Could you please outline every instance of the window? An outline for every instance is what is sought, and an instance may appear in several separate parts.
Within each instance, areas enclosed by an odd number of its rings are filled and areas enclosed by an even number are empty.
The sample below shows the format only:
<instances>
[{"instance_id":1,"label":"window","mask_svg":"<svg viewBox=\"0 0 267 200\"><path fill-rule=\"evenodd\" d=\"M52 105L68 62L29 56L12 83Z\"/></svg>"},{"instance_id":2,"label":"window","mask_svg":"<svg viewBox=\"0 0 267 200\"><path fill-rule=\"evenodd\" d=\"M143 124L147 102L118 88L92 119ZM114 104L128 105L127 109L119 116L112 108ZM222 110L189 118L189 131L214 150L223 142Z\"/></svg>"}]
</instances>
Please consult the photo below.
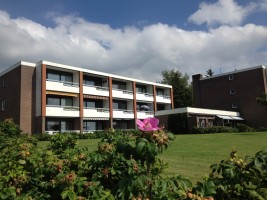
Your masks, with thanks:
<instances>
[{"instance_id":1,"label":"window","mask_svg":"<svg viewBox=\"0 0 267 200\"><path fill-rule=\"evenodd\" d=\"M156 90L157 94L157 95L162 96L164 96L164 90L162 89L158 89Z\"/></svg>"},{"instance_id":2,"label":"window","mask_svg":"<svg viewBox=\"0 0 267 200\"><path fill-rule=\"evenodd\" d=\"M112 87L113 89L126 90L126 83L125 82L117 81L113 81L112 83Z\"/></svg>"},{"instance_id":3,"label":"window","mask_svg":"<svg viewBox=\"0 0 267 200\"><path fill-rule=\"evenodd\" d=\"M165 110L165 108L164 104L157 104L157 111L164 110Z\"/></svg>"},{"instance_id":4,"label":"window","mask_svg":"<svg viewBox=\"0 0 267 200\"><path fill-rule=\"evenodd\" d=\"M90 131L99 130L103 130L102 122L100 121L84 121L83 124L83 129L86 130L92 130Z\"/></svg>"},{"instance_id":5,"label":"window","mask_svg":"<svg viewBox=\"0 0 267 200\"><path fill-rule=\"evenodd\" d=\"M232 106L232 108L237 108L238 107L237 103L233 103Z\"/></svg>"},{"instance_id":6,"label":"window","mask_svg":"<svg viewBox=\"0 0 267 200\"><path fill-rule=\"evenodd\" d=\"M49 80L59 81L64 82L73 82L73 77L72 73L65 72L59 71L48 69L47 70L46 78Z\"/></svg>"},{"instance_id":7,"label":"window","mask_svg":"<svg viewBox=\"0 0 267 200\"><path fill-rule=\"evenodd\" d=\"M54 96L47 96L47 105L54 106L73 106L73 99L72 97L68 97Z\"/></svg>"},{"instance_id":8,"label":"window","mask_svg":"<svg viewBox=\"0 0 267 200\"><path fill-rule=\"evenodd\" d=\"M229 77L229 80L233 80L234 78L234 76L233 75L229 75L228 79Z\"/></svg>"},{"instance_id":9,"label":"window","mask_svg":"<svg viewBox=\"0 0 267 200\"><path fill-rule=\"evenodd\" d=\"M147 92L146 87L147 86L141 85L136 85L136 91L139 93L146 93Z\"/></svg>"},{"instance_id":10,"label":"window","mask_svg":"<svg viewBox=\"0 0 267 200\"><path fill-rule=\"evenodd\" d=\"M72 121L61 119L48 119L46 122L46 130L49 131L58 131L63 132L68 131L73 129L73 126Z\"/></svg>"},{"instance_id":11,"label":"window","mask_svg":"<svg viewBox=\"0 0 267 200\"><path fill-rule=\"evenodd\" d=\"M126 101L114 100L113 103L113 109L127 110L127 102Z\"/></svg>"},{"instance_id":12,"label":"window","mask_svg":"<svg viewBox=\"0 0 267 200\"><path fill-rule=\"evenodd\" d=\"M122 121L113 121L113 128L116 129L127 129L128 128L128 124L127 121L120 120Z\"/></svg>"},{"instance_id":13,"label":"window","mask_svg":"<svg viewBox=\"0 0 267 200\"><path fill-rule=\"evenodd\" d=\"M113 89L117 89L126 90L126 83L125 82L113 81L112 86Z\"/></svg>"},{"instance_id":14,"label":"window","mask_svg":"<svg viewBox=\"0 0 267 200\"><path fill-rule=\"evenodd\" d=\"M84 76L84 83L85 85L94 86L98 86L102 87L102 79L100 78L94 77Z\"/></svg>"},{"instance_id":15,"label":"window","mask_svg":"<svg viewBox=\"0 0 267 200\"><path fill-rule=\"evenodd\" d=\"M90 108L103 108L103 101L101 100L90 100L86 99L88 100L84 100L84 107L87 108L85 107Z\"/></svg>"},{"instance_id":16,"label":"window","mask_svg":"<svg viewBox=\"0 0 267 200\"><path fill-rule=\"evenodd\" d=\"M230 94L235 94L235 90L233 89L231 89L230 92Z\"/></svg>"},{"instance_id":17,"label":"window","mask_svg":"<svg viewBox=\"0 0 267 200\"><path fill-rule=\"evenodd\" d=\"M1 110L4 111L6 106L6 104L5 99L2 99L1 102Z\"/></svg>"}]
</instances>

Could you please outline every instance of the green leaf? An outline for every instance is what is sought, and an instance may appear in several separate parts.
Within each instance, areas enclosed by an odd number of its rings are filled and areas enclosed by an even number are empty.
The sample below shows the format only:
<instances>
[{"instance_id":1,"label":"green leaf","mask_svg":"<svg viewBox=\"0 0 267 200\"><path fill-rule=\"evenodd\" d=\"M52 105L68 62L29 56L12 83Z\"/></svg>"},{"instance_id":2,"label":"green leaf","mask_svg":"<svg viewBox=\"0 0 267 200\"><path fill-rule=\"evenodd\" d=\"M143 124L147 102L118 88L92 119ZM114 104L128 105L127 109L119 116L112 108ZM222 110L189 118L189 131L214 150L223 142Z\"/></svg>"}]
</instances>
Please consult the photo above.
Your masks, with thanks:
<instances>
[{"instance_id":1,"label":"green leaf","mask_svg":"<svg viewBox=\"0 0 267 200\"><path fill-rule=\"evenodd\" d=\"M68 195L69 190L66 190L62 192L61 195L62 199L66 199Z\"/></svg>"},{"instance_id":2,"label":"green leaf","mask_svg":"<svg viewBox=\"0 0 267 200\"><path fill-rule=\"evenodd\" d=\"M46 155L51 156L49 155L53 155L53 152L48 150L47 152L46 150Z\"/></svg>"},{"instance_id":3,"label":"green leaf","mask_svg":"<svg viewBox=\"0 0 267 200\"><path fill-rule=\"evenodd\" d=\"M22 165L26 164L26 161L25 160L21 160L21 159L17 162Z\"/></svg>"},{"instance_id":4,"label":"green leaf","mask_svg":"<svg viewBox=\"0 0 267 200\"><path fill-rule=\"evenodd\" d=\"M70 190L69 189L68 195L69 199L72 200L76 200L76 193L74 191Z\"/></svg>"}]
</instances>

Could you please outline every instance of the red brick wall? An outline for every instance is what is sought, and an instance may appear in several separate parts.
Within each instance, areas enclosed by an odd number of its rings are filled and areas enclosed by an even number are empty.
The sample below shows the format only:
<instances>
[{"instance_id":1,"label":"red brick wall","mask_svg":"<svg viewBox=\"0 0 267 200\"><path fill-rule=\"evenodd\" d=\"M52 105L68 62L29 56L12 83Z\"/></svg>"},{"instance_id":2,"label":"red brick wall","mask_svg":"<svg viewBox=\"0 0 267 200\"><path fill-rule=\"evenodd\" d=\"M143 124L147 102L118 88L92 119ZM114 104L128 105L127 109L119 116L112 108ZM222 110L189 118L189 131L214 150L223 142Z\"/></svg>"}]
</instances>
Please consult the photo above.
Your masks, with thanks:
<instances>
[{"instance_id":1,"label":"red brick wall","mask_svg":"<svg viewBox=\"0 0 267 200\"><path fill-rule=\"evenodd\" d=\"M197 80L196 76L193 76L193 85L194 89L193 100L194 107L197 107L211 109L216 109L234 111L240 112L241 116L244 117L248 124L255 127L262 126L267 126L267 108L261 105L256 102L256 97L260 97L265 90L264 75L265 69L261 68L258 68L237 73L233 73L233 80L229 80L229 74L217 77L207 79ZM236 108L232 108L232 103L237 103L238 107ZM235 90L235 94L230 95L230 90Z\"/></svg>"}]
</instances>

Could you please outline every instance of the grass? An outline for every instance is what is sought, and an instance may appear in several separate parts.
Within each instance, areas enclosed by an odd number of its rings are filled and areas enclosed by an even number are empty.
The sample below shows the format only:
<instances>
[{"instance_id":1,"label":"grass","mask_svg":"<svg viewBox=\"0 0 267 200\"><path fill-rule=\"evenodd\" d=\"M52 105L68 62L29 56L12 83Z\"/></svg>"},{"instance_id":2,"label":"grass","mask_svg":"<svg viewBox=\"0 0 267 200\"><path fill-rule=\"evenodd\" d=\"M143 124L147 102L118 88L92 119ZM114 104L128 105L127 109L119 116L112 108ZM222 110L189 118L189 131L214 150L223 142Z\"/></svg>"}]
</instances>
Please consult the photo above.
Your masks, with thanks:
<instances>
[{"instance_id":1,"label":"grass","mask_svg":"<svg viewBox=\"0 0 267 200\"><path fill-rule=\"evenodd\" d=\"M212 164L220 162L221 160L229 158L229 155L233 147L238 148L238 155L242 157L248 155L252 156L257 152L264 149L267 149L267 132L259 132L257 133L234 133L230 134L228 133L212 134L190 135L192 134L182 135L177 135L175 141L173 141L168 149L160 156L164 161L168 163L168 168L164 170L166 175L171 175L180 174L190 178L191 181L195 183L202 180L203 175L208 175L210 171L208 167ZM78 140L78 147L87 147L91 151L97 150L97 144L101 139L89 139L87 140ZM39 142L39 146L45 146L50 142Z\"/></svg>"},{"instance_id":2,"label":"grass","mask_svg":"<svg viewBox=\"0 0 267 200\"><path fill-rule=\"evenodd\" d=\"M248 155L252 156L257 152L264 149L267 149L267 132L260 132L258 133L235 133L231 134L227 133L214 134L192 135L177 135L175 140L167 150L160 157L166 162L168 162L168 168L164 171L168 175L173 175L178 173L188 177L191 181L195 183L198 181L202 180L203 175L208 175L210 171L209 166L212 164L220 162L221 160L229 158L229 154L234 146L238 150L237 154L241 157Z\"/></svg>"}]
</instances>

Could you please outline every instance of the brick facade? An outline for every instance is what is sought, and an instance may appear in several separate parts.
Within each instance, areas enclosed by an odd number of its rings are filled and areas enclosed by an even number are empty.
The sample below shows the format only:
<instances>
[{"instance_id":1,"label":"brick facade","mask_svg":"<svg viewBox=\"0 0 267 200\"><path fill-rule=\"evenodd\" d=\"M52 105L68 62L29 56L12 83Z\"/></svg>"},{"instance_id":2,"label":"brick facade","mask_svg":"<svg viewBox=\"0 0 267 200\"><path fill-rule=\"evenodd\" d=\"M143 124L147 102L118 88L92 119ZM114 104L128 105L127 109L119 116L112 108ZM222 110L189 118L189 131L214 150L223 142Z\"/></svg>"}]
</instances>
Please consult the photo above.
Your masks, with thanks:
<instances>
[{"instance_id":1,"label":"brick facade","mask_svg":"<svg viewBox=\"0 0 267 200\"><path fill-rule=\"evenodd\" d=\"M233 111L240 112L240 115L245 119L247 124L256 127L262 126L267 127L267 108L257 103L256 98L262 96L262 94L267 92L266 77L266 68L262 66L251 68L245 70L235 71L234 72L220 75L206 78L199 74L193 76L193 106L196 107L210 109L215 109Z\"/></svg>"}]
</instances>

